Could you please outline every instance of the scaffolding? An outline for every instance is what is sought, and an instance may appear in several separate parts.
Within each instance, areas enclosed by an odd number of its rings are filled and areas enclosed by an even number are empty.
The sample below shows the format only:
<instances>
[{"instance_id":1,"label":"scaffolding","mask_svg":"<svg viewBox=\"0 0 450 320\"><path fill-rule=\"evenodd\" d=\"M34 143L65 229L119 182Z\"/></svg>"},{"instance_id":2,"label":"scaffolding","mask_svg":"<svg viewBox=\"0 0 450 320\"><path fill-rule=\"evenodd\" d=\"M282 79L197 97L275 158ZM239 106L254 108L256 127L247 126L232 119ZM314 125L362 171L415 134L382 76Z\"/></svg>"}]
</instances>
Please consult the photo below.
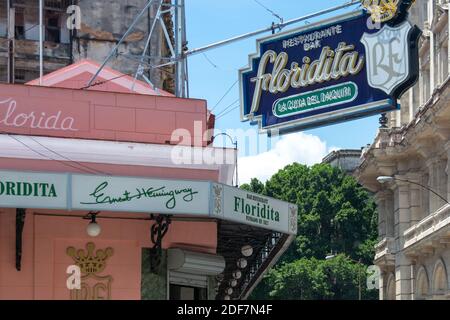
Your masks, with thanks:
<instances>
[{"instance_id":1,"label":"scaffolding","mask_svg":"<svg viewBox=\"0 0 450 320\"><path fill-rule=\"evenodd\" d=\"M93 85L95 80L106 65L115 55L119 54L118 49L132 31L139 20L150 6L156 3L158 7L156 16L151 27L147 38L145 47L139 59L139 64L135 73L135 80L141 78L150 85L153 89L157 90L148 77L144 75L145 68L155 69L171 65L175 65L175 93L177 97L189 97L188 65L187 58L194 55L213 49L265 33L278 31L287 26L304 21L352 6L361 4L361 0L352 0L343 4L301 17L284 22L274 23L269 27L247 33L192 50L188 50L187 46L186 35L185 0L175 0L165 2L161 0L149 0L147 4L137 16L126 32L122 37L103 62L101 66L93 77L88 81L87 87ZM158 57L147 54L151 39L155 34L155 29L158 22L164 33L166 41L171 53L169 57ZM161 14L168 13L172 15L175 27L175 44L173 45L170 39L166 24L161 20ZM154 63L155 59L164 60L164 62L156 64ZM136 57L129 57L135 60Z\"/></svg>"},{"instance_id":2,"label":"scaffolding","mask_svg":"<svg viewBox=\"0 0 450 320\"><path fill-rule=\"evenodd\" d=\"M186 46L185 7L184 0L165 1L161 0L149 0L145 6L135 18L130 26L102 63L100 67L87 84L87 88L93 85L95 80L110 60L120 54L119 49L121 45L134 29L136 25L148 9L153 5L157 5L156 13L147 36L144 49L140 56L127 55L127 58L139 61L138 65L134 75L134 81L130 90L134 90L136 80L142 79L158 93L158 89L144 73L145 69L159 69L167 66L171 66L175 65L175 91L177 96L185 97L189 95L187 83L188 83L187 74L187 65L186 61L183 57ZM165 41L169 49L170 53L169 57L164 57L152 55L148 52L152 38L157 34L156 32L158 25L163 33ZM173 43L165 22L163 18L164 14L169 14L172 18L175 26L174 35L175 38Z\"/></svg>"}]
</instances>

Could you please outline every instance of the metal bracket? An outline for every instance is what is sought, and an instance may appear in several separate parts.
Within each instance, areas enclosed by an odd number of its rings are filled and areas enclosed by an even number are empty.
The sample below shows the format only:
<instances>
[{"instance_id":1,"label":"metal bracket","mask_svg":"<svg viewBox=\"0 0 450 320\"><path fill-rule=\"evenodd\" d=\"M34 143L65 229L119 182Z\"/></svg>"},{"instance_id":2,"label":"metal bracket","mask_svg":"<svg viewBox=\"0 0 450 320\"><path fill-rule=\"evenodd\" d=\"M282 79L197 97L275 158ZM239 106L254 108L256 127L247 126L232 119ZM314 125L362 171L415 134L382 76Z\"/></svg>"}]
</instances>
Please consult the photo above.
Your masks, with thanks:
<instances>
[{"instance_id":1,"label":"metal bracket","mask_svg":"<svg viewBox=\"0 0 450 320\"><path fill-rule=\"evenodd\" d=\"M16 211L16 267L17 271L21 271L22 247L22 237L25 220L26 212L26 210L21 208L17 208Z\"/></svg>"},{"instance_id":2,"label":"metal bracket","mask_svg":"<svg viewBox=\"0 0 450 320\"><path fill-rule=\"evenodd\" d=\"M171 223L171 216L165 215L157 215L156 217L152 214L150 218L151 220L155 220L155 223L151 227L151 240L154 246L149 250L151 273L158 273L161 264L162 252L162 241L168 230Z\"/></svg>"},{"instance_id":3,"label":"metal bracket","mask_svg":"<svg viewBox=\"0 0 450 320\"><path fill-rule=\"evenodd\" d=\"M380 128L388 128L387 124L388 124L389 119L387 118L386 113L382 113L380 118L379 119Z\"/></svg>"}]
</instances>

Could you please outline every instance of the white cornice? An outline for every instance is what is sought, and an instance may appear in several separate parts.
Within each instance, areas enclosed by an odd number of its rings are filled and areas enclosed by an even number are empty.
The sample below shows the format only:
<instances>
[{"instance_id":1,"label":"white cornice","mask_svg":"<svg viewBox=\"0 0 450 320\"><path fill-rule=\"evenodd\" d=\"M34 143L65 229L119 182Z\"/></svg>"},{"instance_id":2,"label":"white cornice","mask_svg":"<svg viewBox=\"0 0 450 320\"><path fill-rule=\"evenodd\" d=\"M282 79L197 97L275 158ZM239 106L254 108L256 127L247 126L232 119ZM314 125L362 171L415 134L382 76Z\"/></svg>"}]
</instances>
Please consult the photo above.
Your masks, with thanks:
<instances>
[{"instance_id":1,"label":"white cornice","mask_svg":"<svg viewBox=\"0 0 450 320\"><path fill-rule=\"evenodd\" d=\"M178 168L196 170L206 170L219 171L219 182L231 185L235 166L235 150L231 149L207 147L207 148L183 146L154 144L76 139L15 135L14 138L6 134L0 134L0 158L12 158L49 161L53 160L64 161L68 159L78 162L91 163L169 168ZM216 154L215 163L211 163L190 161L190 163L181 163L184 158L180 155L191 155L190 159L194 159L195 155L203 154Z\"/></svg>"}]
</instances>

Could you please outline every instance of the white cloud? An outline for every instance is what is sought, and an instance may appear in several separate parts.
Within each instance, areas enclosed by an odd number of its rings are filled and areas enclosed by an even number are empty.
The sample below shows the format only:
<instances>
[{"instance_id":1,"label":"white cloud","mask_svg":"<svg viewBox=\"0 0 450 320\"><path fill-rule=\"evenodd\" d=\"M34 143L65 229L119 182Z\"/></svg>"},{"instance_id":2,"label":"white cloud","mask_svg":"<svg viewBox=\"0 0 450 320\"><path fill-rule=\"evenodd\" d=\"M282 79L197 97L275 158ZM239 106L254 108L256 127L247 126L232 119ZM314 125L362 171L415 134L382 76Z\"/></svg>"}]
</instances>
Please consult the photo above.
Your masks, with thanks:
<instances>
[{"instance_id":1,"label":"white cloud","mask_svg":"<svg viewBox=\"0 0 450 320\"><path fill-rule=\"evenodd\" d=\"M296 134L285 135L276 143L274 148L269 151L253 156L248 156L239 158L239 183L241 184L250 182L251 178L255 177L264 182L279 170L291 163L296 162L308 165L312 165L320 162L330 151L340 149L336 147L327 148L326 142L322 141L319 137L313 135L302 133L294 133Z\"/></svg>"}]
</instances>

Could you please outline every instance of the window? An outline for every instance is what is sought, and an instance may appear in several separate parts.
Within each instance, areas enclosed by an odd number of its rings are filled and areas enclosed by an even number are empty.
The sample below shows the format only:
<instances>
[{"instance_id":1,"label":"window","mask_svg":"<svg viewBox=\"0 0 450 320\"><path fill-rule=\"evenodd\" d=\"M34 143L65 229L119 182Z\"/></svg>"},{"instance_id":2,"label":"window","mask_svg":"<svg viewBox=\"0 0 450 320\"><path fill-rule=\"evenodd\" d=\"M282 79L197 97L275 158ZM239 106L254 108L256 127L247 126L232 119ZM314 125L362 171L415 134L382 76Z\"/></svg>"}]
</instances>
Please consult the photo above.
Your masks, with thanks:
<instances>
[{"instance_id":1,"label":"window","mask_svg":"<svg viewBox=\"0 0 450 320\"><path fill-rule=\"evenodd\" d=\"M47 41L57 43L70 43L70 31L68 30L65 22L68 16L66 13L67 8L73 1L67 1L55 0L53 1L45 1L44 16L44 40ZM16 0L12 3L15 10L15 38L21 40L28 40L39 41L39 8L34 1L25 2ZM1 13L0 16L0 32L2 31L1 24Z\"/></svg>"},{"instance_id":2,"label":"window","mask_svg":"<svg viewBox=\"0 0 450 320\"><path fill-rule=\"evenodd\" d=\"M2 65L0 65L0 82L8 82L8 76L7 78L8 71L6 66Z\"/></svg>"},{"instance_id":3,"label":"window","mask_svg":"<svg viewBox=\"0 0 450 320\"><path fill-rule=\"evenodd\" d=\"M447 279L445 266L444 265L442 261L438 261L435 266L433 276L433 293L436 295L440 295L445 293L448 289Z\"/></svg>"},{"instance_id":4,"label":"window","mask_svg":"<svg viewBox=\"0 0 450 320\"><path fill-rule=\"evenodd\" d=\"M14 75L15 81L15 83L24 83L35 79L39 77L39 72L34 70L24 69L15 69Z\"/></svg>"},{"instance_id":5,"label":"window","mask_svg":"<svg viewBox=\"0 0 450 320\"><path fill-rule=\"evenodd\" d=\"M59 10L63 10L65 11L67 7L71 5L71 1L69 0L45 0L45 7Z\"/></svg>"},{"instance_id":6,"label":"window","mask_svg":"<svg viewBox=\"0 0 450 320\"><path fill-rule=\"evenodd\" d=\"M24 12L23 8L16 8L15 11L15 38L18 39L25 39L25 23Z\"/></svg>"},{"instance_id":7,"label":"window","mask_svg":"<svg viewBox=\"0 0 450 320\"><path fill-rule=\"evenodd\" d=\"M53 12L46 11L46 35L45 37L46 41L55 42L55 43L59 43L61 39L60 20L60 14Z\"/></svg>"},{"instance_id":8,"label":"window","mask_svg":"<svg viewBox=\"0 0 450 320\"><path fill-rule=\"evenodd\" d=\"M395 276L392 274L390 274L387 281L386 291L385 300L396 300L396 291Z\"/></svg>"},{"instance_id":9,"label":"window","mask_svg":"<svg viewBox=\"0 0 450 320\"><path fill-rule=\"evenodd\" d=\"M207 292L206 288L193 287L189 287L180 285L171 284L170 287L170 300L207 300Z\"/></svg>"},{"instance_id":10,"label":"window","mask_svg":"<svg viewBox=\"0 0 450 320\"><path fill-rule=\"evenodd\" d=\"M426 299L429 293L429 284L428 277L426 271L424 267L421 267L418 273L417 280L417 299Z\"/></svg>"},{"instance_id":11,"label":"window","mask_svg":"<svg viewBox=\"0 0 450 320\"><path fill-rule=\"evenodd\" d=\"M0 37L6 37L7 33L7 5L6 0L0 0Z\"/></svg>"}]
</instances>

